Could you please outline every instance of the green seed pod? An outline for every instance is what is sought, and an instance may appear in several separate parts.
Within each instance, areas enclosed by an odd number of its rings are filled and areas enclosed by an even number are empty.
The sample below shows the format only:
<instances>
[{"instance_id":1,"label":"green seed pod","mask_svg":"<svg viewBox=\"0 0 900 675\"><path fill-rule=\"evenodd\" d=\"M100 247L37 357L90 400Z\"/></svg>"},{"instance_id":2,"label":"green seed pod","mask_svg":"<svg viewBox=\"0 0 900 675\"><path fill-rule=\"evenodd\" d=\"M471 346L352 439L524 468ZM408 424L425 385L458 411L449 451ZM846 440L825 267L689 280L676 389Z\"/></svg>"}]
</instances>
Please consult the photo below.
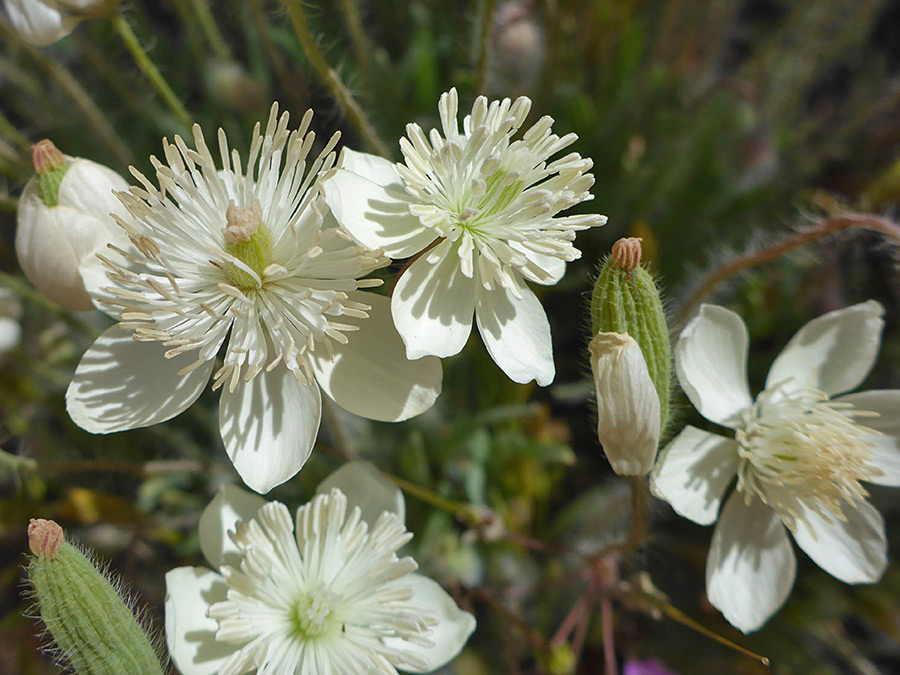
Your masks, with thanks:
<instances>
[{"instance_id":1,"label":"green seed pod","mask_svg":"<svg viewBox=\"0 0 900 675\"><path fill-rule=\"evenodd\" d=\"M648 371L659 398L660 408L660 429L665 429L669 414L669 402L672 385L672 357L667 324L659 291L651 275L640 264L641 249L639 238L620 239L613 247L611 254L602 267L592 293L591 308L592 331L594 335L601 332L627 334L638 343L647 366Z\"/></svg>"},{"instance_id":2,"label":"green seed pod","mask_svg":"<svg viewBox=\"0 0 900 675\"><path fill-rule=\"evenodd\" d=\"M68 168L64 155L56 147L50 140L43 140L32 146L32 157L35 170L38 193L45 206L52 207L58 205L58 197L61 181Z\"/></svg>"},{"instance_id":3,"label":"green seed pod","mask_svg":"<svg viewBox=\"0 0 900 675\"><path fill-rule=\"evenodd\" d=\"M64 541L62 529L56 522L33 518L28 529L30 548L34 554L28 567L29 581L33 588L41 618L52 636L60 654L79 675L118 675L126 673L153 675L162 675L164 671L149 641L134 616L109 581L97 570L80 550Z\"/></svg>"}]
</instances>

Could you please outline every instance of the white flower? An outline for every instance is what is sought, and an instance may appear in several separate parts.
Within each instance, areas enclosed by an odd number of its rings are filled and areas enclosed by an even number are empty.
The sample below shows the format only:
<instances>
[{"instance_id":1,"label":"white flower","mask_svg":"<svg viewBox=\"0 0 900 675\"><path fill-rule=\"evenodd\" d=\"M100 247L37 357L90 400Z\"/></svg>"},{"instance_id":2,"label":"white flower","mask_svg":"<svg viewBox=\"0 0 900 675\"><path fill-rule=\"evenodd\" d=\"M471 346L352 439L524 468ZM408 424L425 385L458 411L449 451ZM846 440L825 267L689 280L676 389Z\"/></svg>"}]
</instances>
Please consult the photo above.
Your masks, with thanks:
<instances>
[{"instance_id":1,"label":"white flower","mask_svg":"<svg viewBox=\"0 0 900 675\"><path fill-rule=\"evenodd\" d=\"M93 306L79 271L79 266L112 243L122 246L127 245L127 239L110 214L123 218L127 217L127 211L115 196L116 191L127 189L128 183L111 169L86 159L64 156L50 141L44 140L31 149L37 174L27 182L19 201L15 245L18 261L24 273L36 288L49 299L69 310L78 311L91 310ZM46 203L39 184L43 177L50 173L57 173L48 186L50 206Z\"/></svg>"},{"instance_id":2,"label":"white flower","mask_svg":"<svg viewBox=\"0 0 900 675\"><path fill-rule=\"evenodd\" d=\"M870 391L837 396L858 387L873 367L881 339L883 307L873 300L820 316L800 329L773 363L763 392L753 401L749 394L746 372L748 333L741 317L721 307L705 305L684 330L675 350L677 375L685 392L704 418L734 430L734 440L688 426L665 448L651 478L651 489L683 516L703 525L715 522L726 489L737 475L735 488L719 514L707 562L707 593L710 601L734 625L746 633L760 627L785 601L795 580L796 560L786 532L821 568L846 583L875 583L886 567L886 541L882 517L868 501L863 482L900 487L900 390Z\"/></svg>"},{"instance_id":3,"label":"white flower","mask_svg":"<svg viewBox=\"0 0 900 675\"><path fill-rule=\"evenodd\" d=\"M132 255L110 256L108 278L94 269L82 269L92 289L121 323L105 331L82 358L66 396L71 419L90 432L107 433L150 425L173 418L198 398L212 375L214 389L222 387L218 421L227 453L246 484L262 493L292 477L302 467L313 447L321 415L321 389L347 411L373 419L397 422L429 409L440 391L441 371L438 359L406 360L402 342L391 324L388 298L357 290L379 285L381 281L358 279L387 262L383 255L356 247L333 222L317 188L317 176L333 164L336 134L314 161L307 156L314 142L309 111L297 130L288 132L288 115L273 108L264 134L257 123L246 165L228 146L223 130L218 137L223 168L219 170L198 126L194 126L195 151L180 138L163 146L168 166L153 158L160 190L139 173L134 173L142 185L119 195L133 219L122 223L136 249ZM215 372L216 357L227 338L223 361Z\"/></svg>"},{"instance_id":4,"label":"white flower","mask_svg":"<svg viewBox=\"0 0 900 675\"><path fill-rule=\"evenodd\" d=\"M383 248L390 258L405 258L425 251L399 278L390 303L394 322L403 339L409 357L454 355L463 348L471 331L473 316L491 357L513 381L524 383L534 379L542 386L551 383L555 375L549 326L544 310L524 280L550 285L562 278L566 263L581 256L572 244L576 231L604 224L606 218L596 215L556 216L561 211L592 198L588 191L592 184L591 161L573 152L551 162L549 158L576 141L575 133L560 138L551 132L552 119L545 116L515 141L532 104L528 98L489 102L480 96L459 130L456 89L442 95L439 106L444 137L434 129L427 138L418 124L410 124L400 144L406 162L395 165L377 157L345 150L338 170L323 182L323 191L339 223L360 245Z\"/></svg>"},{"instance_id":5,"label":"white flower","mask_svg":"<svg viewBox=\"0 0 900 675\"><path fill-rule=\"evenodd\" d=\"M21 335L20 319L22 314L22 306L16 294L9 288L0 287L0 356L13 348L19 343Z\"/></svg>"},{"instance_id":6,"label":"white flower","mask_svg":"<svg viewBox=\"0 0 900 675\"><path fill-rule=\"evenodd\" d=\"M639 345L628 335L601 331L589 343L592 371L594 378L598 412L598 437L614 471L621 475L645 475L651 470L659 443L660 423L660 405L658 396Z\"/></svg>"},{"instance_id":7,"label":"white flower","mask_svg":"<svg viewBox=\"0 0 900 675\"><path fill-rule=\"evenodd\" d=\"M476 626L474 616L462 610L436 582L414 572L418 565L410 557L398 557L397 551L413 537L404 527L401 494L368 464L348 464L320 485L317 497L296 511L296 528L285 505L225 486L200 517L200 541L205 557L217 572L198 567L180 567L167 573L166 632L169 649L176 666L185 675L238 675L252 671L277 675L352 675L364 673L430 672L454 659Z\"/></svg>"},{"instance_id":8,"label":"white flower","mask_svg":"<svg viewBox=\"0 0 900 675\"><path fill-rule=\"evenodd\" d=\"M118 7L120 0L3 0L11 22L24 40L33 45L40 47L46 47L70 34L77 24L83 20L111 13Z\"/></svg>"}]
</instances>

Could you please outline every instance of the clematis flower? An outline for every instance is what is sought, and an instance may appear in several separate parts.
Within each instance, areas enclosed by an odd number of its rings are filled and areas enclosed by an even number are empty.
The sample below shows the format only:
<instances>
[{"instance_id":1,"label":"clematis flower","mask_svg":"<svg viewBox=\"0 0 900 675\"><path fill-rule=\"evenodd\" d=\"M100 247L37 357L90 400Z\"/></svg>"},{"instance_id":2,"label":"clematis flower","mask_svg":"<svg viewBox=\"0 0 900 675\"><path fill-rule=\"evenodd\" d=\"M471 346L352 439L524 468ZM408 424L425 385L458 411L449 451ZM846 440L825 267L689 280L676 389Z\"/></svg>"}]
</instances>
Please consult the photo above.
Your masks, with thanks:
<instances>
[{"instance_id":1,"label":"clematis flower","mask_svg":"<svg viewBox=\"0 0 900 675\"><path fill-rule=\"evenodd\" d=\"M238 675L249 672L291 674L431 672L455 658L476 626L474 617L460 608L436 582L415 572L417 565L411 557L398 557L397 551L413 537L404 527L402 495L369 464L351 462L320 484L316 498L298 509L295 522L286 507L227 485L201 515L200 546L214 570L198 567L179 567L166 574L166 638L174 663L184 675Z\"/></svg>"},{"instance_id":2,"label":"clematis flower","mask_svg":"<svg viewBox=\"0 0 900 675\"><path fill-rule=\"evenodd\" d=\"M530 110L531 101L525 97L490 102L480 96L459 130L457 93L454 88L440 97L439 108L443 134L433 129L428 138L417 124L410 124L400 146L406 162L395 165L384 159L344 149L339 169L323 180L324 195L341 226L362 246L383 249L390 258L405 258L422 253L399 278L392 296L391 312L410 359L430 355L446 357L460 352L472 331L473 316L490 356L513 381L548 385L555 378L549 322L541 305L525 280L552 286L564 275L566 263L581 256L573 244L576 231L605 224L605 217L597 215L557 216L559 212L592 198L588 191L593 182L592 161L573 152L551 161L551 157L576 141L575 133L559 137L551 132L552 118L544 117L514 141Z\"/></svg>"},{"instance_id":3,"label":"clematis flower","mask_svg":"<svg viewBox=\"0 0 900 675\"><path fill-rule=\"evenodd\" d=\"M112 243L121 247L128 246L128 239L113 219L113 215L127 219L127 211L115 196L116 191L127 189L128 183L111 169L87 159L65 156L50 140L42 140L31 149L36 175L26 184L18 205L15 245L18 261L26 276L42 294L52 301L71 311L86 311L94 307L83 281L80 269L81 264Z\"/></svg>"},{"instance_id":4,"label":"clematis flower","mask_svg":"<svg viewBox=\"0 0 900 675\"><path fill-rule=\"evenodd\" d=\"M751 400L746 373L748 334L741 317L722 307L705 305L684 330L675 350L677 378L693 404L706 419L733 430L733 439L688 426L664 449L651 477L651 489L683 516L706 526L718 519L707 560L706 579L708 600L735 626L746 633L757 629L785 602L795 580L796 560L787 532L818 566L845 583L873 583L881 577L886 565L886 542L883 518L869 502L863 482L900 487L900 389L845 394L863 382L875 363L883 325L883 308L874 300L823 315L805 325L790 341L770 368L763 392ZM719 513L724 494L736 476L735 487Z\"/></svg>"},{"instance_id":5,"label":"clematis flower","mask_svg":"<svg viewBox=\"0 0 900 675\"><path fill-rule=\"evenodd\" d=\"M222 169L218 168L198 126L194 126L195 151L179 137L163 146L167 165L152 157L160 189L136 171L141 186L119 194L132 219L120 221L136 251L103 256L108 276L84 265L82 271L96 297L120 323L104 332L82 358L66 395L69 414L79 426L94 433L108 433L160 423L179 414L198 398L212 375L214 389L222 388L218 420L226 451L246 484L262 493L292 477L303 466L313 447L321 415L321 390L347 411L372 419L397 422L429 409L440 391L441 371L438 359L406 360L402 342L391 324L387 298L359 290L379 285L381 280L359 279L388 262L381 254L357 247L332 221L317 186L318 172L332 168L336 134L316 159L309 156L314 139L309 111L296 131L288 132L288 113L280 115L274 105L264 133L257 123L246 164L229 147L223 130L218 136ZM214 372L217 355L224 344L223 364Z\"/></svg>"},{"instance_id":6,"label":"clematis flower","mask_svg":"<svg viewBox=\"0 0 900 675\"><path fill-rule=\"evenodd\" d=\"M45 47L50 45L70 34L77 24L83 20L111 14L118 8L121 0L3 0L11 22L23 39L34 46Z\"/></svg>"}]
</instances>

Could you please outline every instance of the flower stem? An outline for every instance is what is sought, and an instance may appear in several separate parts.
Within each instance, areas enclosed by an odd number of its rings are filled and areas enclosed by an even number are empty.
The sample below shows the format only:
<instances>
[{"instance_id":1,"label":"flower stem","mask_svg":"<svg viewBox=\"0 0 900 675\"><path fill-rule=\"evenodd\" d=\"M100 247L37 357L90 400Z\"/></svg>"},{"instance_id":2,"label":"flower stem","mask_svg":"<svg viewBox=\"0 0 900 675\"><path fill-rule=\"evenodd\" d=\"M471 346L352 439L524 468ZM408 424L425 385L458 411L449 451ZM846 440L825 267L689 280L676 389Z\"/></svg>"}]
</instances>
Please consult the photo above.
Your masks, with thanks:
<instances>
[{"instance_id":1,"label":"flower stem","mask_svg":"<svg viewBox=\"0 0 900 675\"><path fill-rule=\"evenodd\" d=\"M370 88L373 81L373 66L371 45L363 28L358 6L357 0L340 0L340 7L345 19L357 62L364 81Z\"/></svg>"},{"instance_id":2,"label":"flower stem","mask_svg":"<svg viewBox=\"0 0 900 675\"><path fill-rule=\"evenodd\" d=\"M769 666L769 659L740 646L710 630L689 617L680 610L661 599L631 584L626 594L659 610L671 619L729 648L756 660L765 666Z\"/></svg>"},{"instance_id":3,"label":"flower stem","mask_svg":"<svg viewBox=\"0 0 900 675\"><path fill-rule=\"evenodd\" d=\"M442 496L424 487L388 473L382 472L384 476L393 482L403 491L431 505L464 519L472 515L473 511L472 507L468 504L452 500Z\"/></svg>"},{"instance_id":4,"label":"flower stem","mask_svg":"<svg viewBox=\"0 0 900 675\"><path fill-rule=\"evenodd\" d=\"M477 50L475 81L475 92L479 95L484 95L487 81L487 66L491 35L491 27L495 10L496 0L484 0L482 7L482 13L479 24Z\"/></svg>"},{"instance_id":5,"label":"flower stem","mask_svg":"<svg viewBox=\"0 0 900 675\"><path fill-rule=\"evenodd\" d=\"M611 600L608 596L604 596L601 600L601 626L603 638L603 646L605 670L605 675L618 675L618 672L615 655L613 617Z\"/></svg>"},{"instance_id":6,"label":"flower stem","mask_svg":"<svg viewBox=\"0 0 900 675\"><path fill-rule=\"evenodd\" d=\"M900 245L900 226L885 218L870 214L858 214L850 213L821 220L811 227L760 251L740 256L716 269L707 275L679 310L676 319L677 325L683 325L693 314L702 301L721 283L736 275L771 261L794 250L841 231L851 229L866 229L878 232L895 243Z\"/></svg>"},{"instance_id":7,"label":"flower stem","mask_svg":"<svg viewBox=\"0 0 900 675\"><path fill-rule=\"evenodd\" d=\"M311 33L305 13L299 0L281 0L292 21L295 32L308 59L321 80L327 86L352 125L360 135L370 150L383 157L390 157L390 151L380 138L369 120L340 78L335 70L331 68Z\"/></svg>"},{"instance_id":8,"label":"flower stem","mask_svg":"<svg viewBox=\"0 0 900 675\"><path fill-rule=\"evenodd\" d=\"M189 0L202 29L206 36L212 50L217 58L228 61L232 60L231 52L222 34L219 30L213 15L206 0Z\"/></svg>"},{"instance_id":9,"label":"flower stem","mask_svg":"<svg viewBox=\"0 0 900 675\"><path fill-rule=\"evenodd\" d=\"M111 20L115 29L140 69L163 100L181 124L190 129L192 121L191 117L177 96L143 48L127 20L120 14L115 14Z\"/></svg>"}]
</instances>

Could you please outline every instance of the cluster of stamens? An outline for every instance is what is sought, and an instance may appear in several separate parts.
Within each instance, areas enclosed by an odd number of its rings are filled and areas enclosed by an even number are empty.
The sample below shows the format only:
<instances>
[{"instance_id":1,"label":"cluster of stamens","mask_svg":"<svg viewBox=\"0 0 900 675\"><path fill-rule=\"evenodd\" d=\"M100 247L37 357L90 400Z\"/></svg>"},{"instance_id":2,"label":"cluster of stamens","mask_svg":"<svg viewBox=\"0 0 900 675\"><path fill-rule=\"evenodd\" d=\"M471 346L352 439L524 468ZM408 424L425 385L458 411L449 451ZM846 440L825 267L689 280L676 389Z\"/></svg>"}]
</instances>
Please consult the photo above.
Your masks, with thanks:
<instances>
[{"instance_id":1,"label":"cluster of stamens","mask_svg":"<svg viewBox=\"0 0 900 675\"><path fill-rule=\"evenodd\" d=\"M880 473L872 464L873 454L872 441L879 433L856 420L876 414L855 409L851 404L832 401L825 393L809 390L784 397L776 386L761 393L754 406L743 413L743 426L736 433L740 459L737 489L748 496L755 495L775 510L789 528L793 529L802 508L811 509L823 517L844 520L843 504L867 497L867 493L861 482L870 481Z\"/></svg>"}]
</instances>

